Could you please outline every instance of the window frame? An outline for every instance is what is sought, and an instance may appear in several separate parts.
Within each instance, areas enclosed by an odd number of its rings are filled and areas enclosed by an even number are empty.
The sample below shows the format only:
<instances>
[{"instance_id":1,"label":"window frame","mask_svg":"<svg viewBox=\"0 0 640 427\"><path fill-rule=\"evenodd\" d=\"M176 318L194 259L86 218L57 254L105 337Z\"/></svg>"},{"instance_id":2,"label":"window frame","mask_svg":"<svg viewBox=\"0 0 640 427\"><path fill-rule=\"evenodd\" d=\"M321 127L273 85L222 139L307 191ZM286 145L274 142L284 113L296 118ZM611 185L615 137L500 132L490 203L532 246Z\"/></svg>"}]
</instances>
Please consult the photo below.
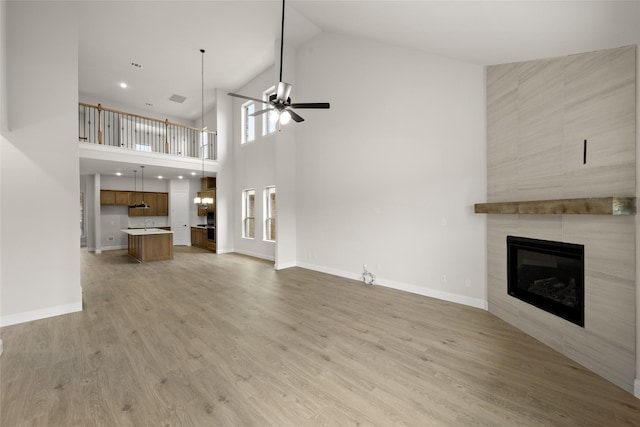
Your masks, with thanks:
<instances>
[{"instance_id":1,"label":"window frame","mask_svg":"<svg viewBox=\"0 0 640 427\"><path fill-rule=\"evenodd\" d=\"M252 188L243 190L242 195L242 238L251 239L255 239L255 189ZM253 235L249 235L250 228L249 224L252 219L253 223ZM249 207L249 201L252 195L253 197L252 204L252 212L248 212L251 210Z\"/></svg>"},{"instance_id":2,"label":"window frame","mask_svg":"<svg viewBox=\"0 0 640 427\"><path fill-rule=\"evenodd\" d=\"M248 101L243 103L241 107L241 125L242 135L241 144L245 144L253 142L256 140L256 117L249 115L256 111L255 101ZM253 123L253 135L248 135L251 127L251 123ZM248 112L250 108L254 108L252 112Z\"/></svg>"},{"instance_id":3,"label":"window frame","mask_svg":"<svg viewBox=\"0 0 640 427\"><path fill-rule=\"evenodd\" d=\"M262 131L261 133L263 137L271 135L275 133L277 129L276 122L271 122L269 119L269 113L264 113L266 114L262 114ZM271 94L276 94L276 89L275 85L269 88L263 92L262 100L268 101Z\"/></svg>"},{"instance_id":4,"label":"window frame","mask_svg":"<svg viewBox=\"0 0 640 427\"><path fill-rule=\"evenodd\" d=\"M268 186L264 188L263 195L263 215L264 219L263 240L269 242L276 242L276 223L277 211L276 186ZM273 193L273 199L270 197ZM272 236L269 235L271 231Z\"/></svg>"}]
</instances>

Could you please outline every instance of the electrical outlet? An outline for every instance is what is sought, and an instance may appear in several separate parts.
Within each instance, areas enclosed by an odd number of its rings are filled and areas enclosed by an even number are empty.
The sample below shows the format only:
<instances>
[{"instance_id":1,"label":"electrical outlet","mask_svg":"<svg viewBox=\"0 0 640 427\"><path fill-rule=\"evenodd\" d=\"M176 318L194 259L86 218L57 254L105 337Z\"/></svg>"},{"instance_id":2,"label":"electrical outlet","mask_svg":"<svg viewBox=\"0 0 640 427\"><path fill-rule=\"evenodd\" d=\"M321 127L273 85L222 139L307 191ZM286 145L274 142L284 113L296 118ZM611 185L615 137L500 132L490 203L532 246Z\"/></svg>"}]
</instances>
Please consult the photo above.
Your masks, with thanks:
<instances>
[{"instance_id":1,"label":"electrical outlet","mask_svg":"<svg viewBox=\"0 0 640 427\"><path fill-rule=\"evenodd\" d=\"M113 241L114 240L114 236L108 236L108 241Z\"/></svg>"}]
</instances>

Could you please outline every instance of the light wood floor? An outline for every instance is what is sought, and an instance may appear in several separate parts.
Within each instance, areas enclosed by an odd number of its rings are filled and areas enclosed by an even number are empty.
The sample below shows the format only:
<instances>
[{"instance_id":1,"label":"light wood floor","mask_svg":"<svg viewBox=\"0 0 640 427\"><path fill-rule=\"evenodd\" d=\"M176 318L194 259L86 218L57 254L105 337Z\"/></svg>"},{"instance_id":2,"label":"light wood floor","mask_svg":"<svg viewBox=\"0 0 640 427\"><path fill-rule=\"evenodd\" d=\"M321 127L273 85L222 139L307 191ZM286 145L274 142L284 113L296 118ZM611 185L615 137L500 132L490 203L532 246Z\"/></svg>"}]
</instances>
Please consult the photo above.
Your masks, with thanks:
<instances>
[{"instance_id":1,"label":"light wood floor","mask_svg":"<svg viewBox=\"0 0 640 427\"><path fill-rule=\"evenodd\" d=\"M521 426L597 426L640 425L640 400L484 311L300 269L274 271L271 263L234 254L216 255L193 248L176 248L174 260L143 264L135 263L122 251L82 255L84 312L2 328L1 335L6 350L0 359L1 401L0 423L3 427L18 426Z\"/></svg>"}]
</instances>

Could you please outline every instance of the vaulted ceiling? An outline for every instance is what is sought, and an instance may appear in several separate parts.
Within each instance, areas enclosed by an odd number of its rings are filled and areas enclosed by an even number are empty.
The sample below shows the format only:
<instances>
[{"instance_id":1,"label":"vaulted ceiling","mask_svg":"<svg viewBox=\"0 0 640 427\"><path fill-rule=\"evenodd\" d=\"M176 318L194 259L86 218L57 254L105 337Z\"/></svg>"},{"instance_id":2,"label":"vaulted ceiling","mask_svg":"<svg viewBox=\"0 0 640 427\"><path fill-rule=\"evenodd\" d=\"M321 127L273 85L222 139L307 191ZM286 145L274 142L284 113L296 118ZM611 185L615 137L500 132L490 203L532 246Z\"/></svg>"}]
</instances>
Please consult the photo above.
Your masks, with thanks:
<instances>
[{"instance_id":1,"label":"vaulted ceiling","mask_svg":"<svg viewBox=\"0 0 640 427\"><path fill-rule=\"evenodd\" d=\"M149 111L150 115L168 115L194 120L200 116L201 84L201 48L205 49L205 100L208 110L212 105L214 88L236 90L273 64L280 28L281 2L268 0L255 1L235 0L231 1L136 1L78 2L80 27L79 70L79 91L96 98ZM410 1L288 0L286 11L285 44L294 48L324 31L369 38L481 65L487 65L562 55L640 43L640 2L630 1ZM187 97L183 104L168 100L174 94ZM127 82L128 88L120 89L119 82Z\"/></svg>"}]
</instances>

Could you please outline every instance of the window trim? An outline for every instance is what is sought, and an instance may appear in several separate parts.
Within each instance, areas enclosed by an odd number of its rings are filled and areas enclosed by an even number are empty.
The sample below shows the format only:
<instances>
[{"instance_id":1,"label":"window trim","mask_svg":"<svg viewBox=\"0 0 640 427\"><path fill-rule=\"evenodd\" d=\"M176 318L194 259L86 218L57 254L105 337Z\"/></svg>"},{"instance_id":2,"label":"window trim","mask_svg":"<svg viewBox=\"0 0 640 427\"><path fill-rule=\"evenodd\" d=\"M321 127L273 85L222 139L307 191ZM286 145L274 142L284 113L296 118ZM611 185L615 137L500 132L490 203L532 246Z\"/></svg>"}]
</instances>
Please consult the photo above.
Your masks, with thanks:
<instances>
[{"instance_id":1,"label":"window trim","mask_svg":"<svg viewBox=\"0 0 640 427\"><path fill-rule=\"evenodd\" d=\"M241 144L247 144L256 141L256 122L255 117L249 117L249 108L253 107L253 111L255 112L255 101L248 101L243 103L241 107ZM249 120L253 120L253 136L250 140L248 134L249 130Z\"/></svg>"},{"instance_id":2,"label":"window trim","mask_svg":"<svg viewBox=\"0 0 640 427\"><path fill-rule=\"evenodd\" d=\"M276 123L272 123L269 119L269 113L264 113L266 114L262 114L262 131L261 133L263 137L275 134L276 130L277 130ZM275 85L274 85L264 91L262 95L262 100L268 101L270 94L276 94L276 89ZM272 131L269 127L273 126Z\"/></svg>"},{"instance_id":3,"label":"window trim","mask_svg":"<svg viewBox=\"0 0 640 427\"><path fill-rule=\"evenodd\" d=\"M277 230L276 228L277 208L276 189L275 185L264 187L263 194L263 221L264 225L263 232L263 240L267 242L275 242L276 240L275 231L274 234L273 239L269 239L268 233L271 228L269 226L269 221L273 221L272 227ZM274 201L276 204L273 217L271 215L271 207L272 205L270 196L272 193L274 196Z\"/></svg>"},{"instance_id":4,"label":"window trim","mask_svg":"<svg viewBox=\"0 0 640 427\"><path fill-rule=\"evenodd\" d=\"M243 190L242 195L242 238L249 239L255 239L255 207L255 189L251 188ZM251 194L253 197L253 216L248 216L248 201ZM253 236L247 235L247 220L253 219Z\"/></svg>"}]
</instances>

